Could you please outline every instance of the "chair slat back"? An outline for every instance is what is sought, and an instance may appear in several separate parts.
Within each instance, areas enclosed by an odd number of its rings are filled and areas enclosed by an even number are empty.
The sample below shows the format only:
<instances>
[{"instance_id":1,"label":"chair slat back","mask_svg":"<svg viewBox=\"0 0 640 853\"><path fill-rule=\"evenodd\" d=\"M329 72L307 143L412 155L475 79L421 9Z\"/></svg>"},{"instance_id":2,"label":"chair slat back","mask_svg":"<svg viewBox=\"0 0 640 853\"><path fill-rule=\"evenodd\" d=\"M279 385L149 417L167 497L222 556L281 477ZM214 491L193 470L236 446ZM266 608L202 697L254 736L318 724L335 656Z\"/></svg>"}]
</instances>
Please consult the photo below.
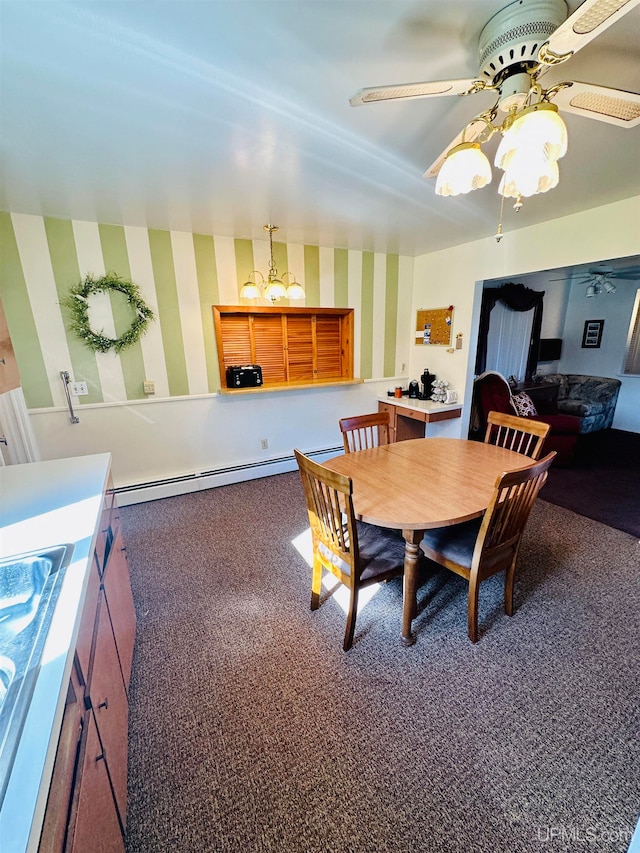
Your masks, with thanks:
<instances>
[{"instance_id":1,"label":"chair slat back","mask_svg":"<svg viewBox=\"0 0 640 853\"><path fill-rule=\"evenodd\" d=\"M487 426L484 441L522 454L534 459L538 459L542 451L545 439L550 429L549 424L527 418L491 411L487 418Z\"/></svg>"},{"instance_id":2,"label":"chair slat back","mask_svg":"<svg viewBox=\"0 0 640 853\"><path fill-rule=\"evenodd\" d=\"M516 550L537 496L548 476L548 470L556 455L555 451L547 455L544 459L518 471L504 473L497 478L494 493L485 514L476 543L473 559L473 565L501 560Z\"/></svg>"},{"instance_id":3,"label":"chair slat back","mask_svg":"<svg viewBox=\"0 0 640 853\"><path fill-rule=\"evenodd\" d=\"M333 553L350 566L352 573L357 562L358 552L355 517L352 500L352 480L347 476L330 470L306 457L298 449L294 450L301 476L312 534L313 538L321 542Z\"/></svg>"},{"instance_id":4,"label":"chair slat back","mask_svg":"<svg viewBox=\"0 0 640 853\"><path fill-rule=\"evenodd\" d=\"M388 411L374 413L340 419L339 423L343 438L345 453L353 452L389 443L390 439L389 429L390 421Z\"/></svg>"}]
</instances>

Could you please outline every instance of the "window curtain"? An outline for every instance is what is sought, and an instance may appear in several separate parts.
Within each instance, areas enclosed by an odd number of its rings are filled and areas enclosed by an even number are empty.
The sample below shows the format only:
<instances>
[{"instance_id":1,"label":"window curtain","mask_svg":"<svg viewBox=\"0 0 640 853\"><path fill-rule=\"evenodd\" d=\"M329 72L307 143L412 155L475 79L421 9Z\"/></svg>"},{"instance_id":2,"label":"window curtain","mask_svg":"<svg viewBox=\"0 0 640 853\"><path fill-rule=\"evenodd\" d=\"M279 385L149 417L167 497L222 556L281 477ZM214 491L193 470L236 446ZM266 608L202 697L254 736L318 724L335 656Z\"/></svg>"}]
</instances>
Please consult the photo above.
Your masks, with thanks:
<instances>
[{"instance_id":1,"label":"window curtain","mask_svg":"<svg viewBox=\"0 0 640 853\"><path fill-rule=\"evenodd\" d=\"M514 311L522 312L533 311L533 318L529 346L526 360L525 379L530 380L537 368L537 356L541 331L544 291L536 291L526 287L520 283L508 283L498 288L488 288L483 291L475 372L477 376L486 370L487 358L488 335L492 311L498 301Z\"/></svg>"},{"instance_id":2,"label":"window curtain","mask_svg":"<svg viewBox=\"0 0 640 853\"><path fill-rule=\"evenodd\" d=\"M499 300L495 305L492 312L490 326L488 331L486 364L485 369L497 371L506 377L512 375L519 381L523 381L526 375L533 320L532 311L514 311Z\"/></svg>"},{"instance_id":3,"label":"window curtain","mask_svg":"<svg viewBox=\"0 0 640 853\"><path fill-rule=\"evenodd\" d=\"M623 369L623 373L634 375L640 374L640 288L637 292L630 329L626 355Z\"/></svg>"}]
</instances>

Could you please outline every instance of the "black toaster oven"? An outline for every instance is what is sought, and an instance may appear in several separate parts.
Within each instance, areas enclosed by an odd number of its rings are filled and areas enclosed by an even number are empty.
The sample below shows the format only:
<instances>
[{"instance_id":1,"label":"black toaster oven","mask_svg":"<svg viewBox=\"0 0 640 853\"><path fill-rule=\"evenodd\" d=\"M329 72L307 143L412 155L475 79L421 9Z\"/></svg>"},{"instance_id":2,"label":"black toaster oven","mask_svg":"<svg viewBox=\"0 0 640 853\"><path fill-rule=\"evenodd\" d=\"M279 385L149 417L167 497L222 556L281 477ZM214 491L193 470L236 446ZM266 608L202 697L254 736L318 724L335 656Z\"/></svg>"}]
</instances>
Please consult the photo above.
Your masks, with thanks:
<instances>
[{"instance_id":1,"label":"black toaster oven","mask_svg":"<svg viewBox=\"0 0 640 853\"><path fill-rule=\"evenodd\" d=\"M227 388L239 388L258 387L262 386L262 370L260 365L246 365L242 366L229 366L226 371Z\"/></svg>"}]
</instances>

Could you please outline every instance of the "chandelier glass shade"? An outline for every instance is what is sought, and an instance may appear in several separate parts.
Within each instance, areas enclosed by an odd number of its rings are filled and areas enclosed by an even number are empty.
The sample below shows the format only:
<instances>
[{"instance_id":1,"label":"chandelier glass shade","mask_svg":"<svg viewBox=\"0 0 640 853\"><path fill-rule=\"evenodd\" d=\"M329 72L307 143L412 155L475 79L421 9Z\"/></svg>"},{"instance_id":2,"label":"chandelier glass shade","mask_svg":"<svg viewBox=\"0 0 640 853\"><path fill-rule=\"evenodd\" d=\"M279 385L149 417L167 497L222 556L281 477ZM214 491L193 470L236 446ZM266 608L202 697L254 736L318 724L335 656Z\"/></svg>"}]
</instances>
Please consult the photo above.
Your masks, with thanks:
<instances>
[{"instance_id":1,"label":"chandelier glass shade","mask_svg":"<svg viewBox=\"0 0 640 853\"><path fill-rule=\"evenodd\" d=\"M270 261L269 271L266 277L259 270L253 270L249 275L246 282L242 286L239 294L241 298L253 299L263 297L273 302L283 298L296 300L305 298L305 292L302 285L298 283L294 275L288 271L279 276L275 265L273 253L273 232L278 230L278 226L268 224L263 226L265 230L269 231L270 247Z\"/></svg>"},{"instance_id":2,"label":"chandelier glass shade","mask_svg":"<svg viewBox=\"0 0 640 853\"><path fill-rule=\"evenodd\" d=\"M491 166L488 159L481 149L479 143L463 142L450 150L447 154L444 162L438 173L436 185L436 194L443 196L448 196L464 194L483 187L492 180Z\"/></svg>"}]
</instances>

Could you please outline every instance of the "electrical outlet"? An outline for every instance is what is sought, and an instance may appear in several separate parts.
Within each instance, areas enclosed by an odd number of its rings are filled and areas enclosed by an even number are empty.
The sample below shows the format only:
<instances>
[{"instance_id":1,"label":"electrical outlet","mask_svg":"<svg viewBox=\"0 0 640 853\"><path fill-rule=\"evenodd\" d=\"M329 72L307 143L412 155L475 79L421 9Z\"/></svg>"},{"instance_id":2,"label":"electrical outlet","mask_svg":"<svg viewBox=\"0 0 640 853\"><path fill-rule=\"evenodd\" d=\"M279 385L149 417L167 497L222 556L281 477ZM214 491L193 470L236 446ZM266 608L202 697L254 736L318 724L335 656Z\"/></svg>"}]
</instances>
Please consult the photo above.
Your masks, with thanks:
<instances>
[{"instance_id":1,"label":"electrical outlet","mask_svg":"<svg viewBox=\"0 0 640 853\"><path fill-rule=\"evenodd\" d=\"M143 385L143 392L146 394L151 395L155 394L155 385L154 381L144 380Z\"/></svg>"},{"instance_id":2,"label":"electrical outlet","mask_svg":"<svg viewBox=\"0 0 640 853\"><path fill-rule=\"evenodd\" d=\"M70 394L77 397L81 396L88 395L88 387L87 382L83 381L73 382L69 383L69 388Z\"/></svg>"},{"instance_id":3,"label":"electrical outlet","mask_svg":"<svg viewBox=\"0 0 640 853\"><path fill-rule=\"evenodd\" d=\"M262 439L261 442L261 449L264 450L268 449L268 439Z\"/></svg>"},{"instance_id":4,"label":"electrical outlet","mask_svg":"<svg viewBox=\"0 0 640 853\"><path fill-rule=\"evenodd\" d=\"M401 366L401 371L400 371L402 374L406 373L407 367L406 363L402 363Z\"/></svg>"}]
</instances>

